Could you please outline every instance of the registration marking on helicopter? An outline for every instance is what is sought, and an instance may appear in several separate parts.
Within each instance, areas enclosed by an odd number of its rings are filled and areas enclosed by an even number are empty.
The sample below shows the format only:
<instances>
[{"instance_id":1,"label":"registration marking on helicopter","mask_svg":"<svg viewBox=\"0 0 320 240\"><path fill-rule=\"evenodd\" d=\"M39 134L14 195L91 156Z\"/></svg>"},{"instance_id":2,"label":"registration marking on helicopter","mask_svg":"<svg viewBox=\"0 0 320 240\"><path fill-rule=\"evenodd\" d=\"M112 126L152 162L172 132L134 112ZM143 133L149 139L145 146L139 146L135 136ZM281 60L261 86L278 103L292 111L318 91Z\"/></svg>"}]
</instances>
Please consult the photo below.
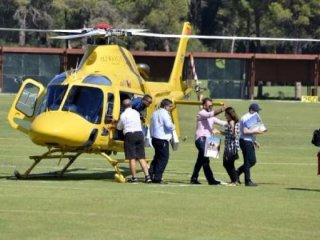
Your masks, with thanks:
<instances>
[{"instance_id":1,"label":"registration marking on helicopter","mask_svg":"<svg viewBox=\"0 0 320 240\"><path fill-rule=\"evenodd\" d=\"M100 59L101 62L106 62L116 65L123 64L124 62L122 57L120 56L101 56Z\"/></svg>"}]
</instances>

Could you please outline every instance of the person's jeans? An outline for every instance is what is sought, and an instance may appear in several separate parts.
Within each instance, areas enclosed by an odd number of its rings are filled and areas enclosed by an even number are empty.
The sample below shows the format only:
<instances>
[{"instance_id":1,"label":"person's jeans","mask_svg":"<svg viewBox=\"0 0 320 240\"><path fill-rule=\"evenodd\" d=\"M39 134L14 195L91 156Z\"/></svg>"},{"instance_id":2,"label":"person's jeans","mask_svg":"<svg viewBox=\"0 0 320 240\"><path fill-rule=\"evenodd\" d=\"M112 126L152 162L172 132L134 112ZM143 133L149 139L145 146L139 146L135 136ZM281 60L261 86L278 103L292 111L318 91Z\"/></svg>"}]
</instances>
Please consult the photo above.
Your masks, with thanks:
<instances>
[{"instance_id":1,"label":"person's jeans","mask_svg":"<svg viewBox=\"0 0 320 240\"><path fill-rule=\"evenodd\" d=\"M150 176L154 182L160 182L162 178L162 176L165 170L169 157L169 142L166 140L159 139L155 138L152 138L152 144L154 148L155 152L155 154L152 161L150 165L149 172Z\"/></svg>"},{"instance_id":2,"label":"person's jeans","mask_svg":"<svg viewBox=\"0 0 320 240\"><path fill-rule=\"evenodd\" d=\"M231 182L235 183L237 180L237 173L235 167L235 159L229 159L226 157L226 153L224 153L223 158L223 165L227 172L230 178Z\"/></svg>"},{"instance_id":3,"label":"person's jeans","mask_svg":"<svg viewBox=\"0 0 320 240\"><path fill-rule=\"evenodd\" d=\"M195 144L198 150L198 156L196 161L191 179L192 180L197 180L199 175L199 171L201 170L201 167L203 167L204 173L207 180L209 184L215 181L212 170L211 170L210 166L210 162L209 157L204 157L205 149L206 137L199 137L195 142Z\"/></svg>"},{"instance_id":4,"label":"person's jeans","mask_svg":"<svg viewBox=\"0 0 320 240\"><path fill-rule=\"evenodd\" d=\"M251 181L250 168L256 164L256 158L254 144L252 141L246 141L242 139L240 139L240 147L242 151L243 154L244 164L238 168L238 173L239 175L243 173L244 173L245 177L245 181L246 183L250 181Z\"/></svg>"}]
</instances>

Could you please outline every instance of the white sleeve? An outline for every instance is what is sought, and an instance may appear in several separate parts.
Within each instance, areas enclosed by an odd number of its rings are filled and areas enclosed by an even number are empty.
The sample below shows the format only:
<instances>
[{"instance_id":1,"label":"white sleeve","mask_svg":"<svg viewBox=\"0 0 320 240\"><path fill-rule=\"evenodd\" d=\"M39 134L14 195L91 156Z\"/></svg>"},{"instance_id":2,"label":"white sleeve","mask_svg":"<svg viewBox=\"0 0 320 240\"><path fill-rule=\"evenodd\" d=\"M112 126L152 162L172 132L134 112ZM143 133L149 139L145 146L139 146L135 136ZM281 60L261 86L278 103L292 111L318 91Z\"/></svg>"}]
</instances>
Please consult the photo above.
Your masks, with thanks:
<instances>
[{"instance_id":1,"label":"white sleeve","mask_svg":"<svg viewBox=\"0 0 320 240\"><path fill-rule=\"evenodd\" d=\"M119 130L123 130L124 126L123 121L123 117L121 114L119 122L117 124L117 129Z\"/></svg>"}]
</instances>

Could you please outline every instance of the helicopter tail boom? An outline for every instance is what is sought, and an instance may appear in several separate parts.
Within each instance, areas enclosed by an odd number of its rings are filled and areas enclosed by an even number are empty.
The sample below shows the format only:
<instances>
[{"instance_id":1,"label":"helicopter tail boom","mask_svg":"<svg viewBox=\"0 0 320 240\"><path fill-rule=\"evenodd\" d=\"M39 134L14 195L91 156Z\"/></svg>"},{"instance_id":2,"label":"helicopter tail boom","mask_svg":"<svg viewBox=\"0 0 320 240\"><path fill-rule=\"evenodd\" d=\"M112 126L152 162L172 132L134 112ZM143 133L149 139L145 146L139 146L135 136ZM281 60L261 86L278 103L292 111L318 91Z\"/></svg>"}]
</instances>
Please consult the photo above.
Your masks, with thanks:
<instances>
[{"instance_id":1,"label":"helicopter tail boom","mask_svg":"<svg viewBox=\"0 0 320 240\"><path fill-rule=\"evenodd\" d=\"M177 91L181 91L185 90L186 87L182 84L182 75L185 57L187 48L187 44L189 37L187 36L191 34L191 25L189 22L185 22L183 28L182 33L183 37L181 37L178 48L172 71L169 79L169 83L173 89Z\"/></svg>"}]
</instances>

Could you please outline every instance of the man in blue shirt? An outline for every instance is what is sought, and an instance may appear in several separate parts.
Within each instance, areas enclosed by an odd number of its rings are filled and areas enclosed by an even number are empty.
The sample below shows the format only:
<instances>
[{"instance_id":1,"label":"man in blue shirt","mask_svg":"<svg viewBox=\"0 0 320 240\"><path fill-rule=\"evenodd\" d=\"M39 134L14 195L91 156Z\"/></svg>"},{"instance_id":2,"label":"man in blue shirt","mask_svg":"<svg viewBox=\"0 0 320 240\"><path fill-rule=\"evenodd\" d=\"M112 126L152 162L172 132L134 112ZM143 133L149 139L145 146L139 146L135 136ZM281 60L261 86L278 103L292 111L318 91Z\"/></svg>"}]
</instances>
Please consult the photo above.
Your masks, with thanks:
<instances>
[{"instance_id":1,"label":"man in blue shirt","mask_svg":"<svg viewBox=\"0 0 320 240\"><path fill-rule=\"evenodd\" d=\"M240 147L242 151L244 161L243 165L238 168L237 172L238 182L240 182L239 177L243 172L245 176L245 186L253 187L258 185L251 180L250 169L252 167L256 164L256 160L255 147L259 147L259 145L256 141L256 135L264 133L266 130L259 115L259 111L262 110L257 103L252 103L249 107L249 112L242 116L240 120Z\"/></svg>"},{"instance_id":2,"label":"man in blue shirt","mask_svg":"<svg viewBox=\"0 0 320 240\"><path fill-rule=\"evenodd\" d=\"M151 135L152 139L152 144L155 150L155 154L149 168L149 174L151 178L153 183L163 183L162 178L165 169L168 162L169 156L169 141L172 137L172 132L175 128L175 127L172 121L170 112L172 111L173 105L171 100L167 99L163 99L160 104L160 108L152 114L150 130Z\"/></svg>"},{"instance_id":3,"label":"man in blue shirt","mask_svg":"<svg viewBox=\"0 0 320 240\"><path fill-rule=\"evenodd\" d=\"M132 108L139 112L140 113L140 117L143 122L145 122L146 108L149 107L152 102L152 97L150 95L146 94L141 98L139 97L132 99Z\"/></svg>"}]
</instances>

